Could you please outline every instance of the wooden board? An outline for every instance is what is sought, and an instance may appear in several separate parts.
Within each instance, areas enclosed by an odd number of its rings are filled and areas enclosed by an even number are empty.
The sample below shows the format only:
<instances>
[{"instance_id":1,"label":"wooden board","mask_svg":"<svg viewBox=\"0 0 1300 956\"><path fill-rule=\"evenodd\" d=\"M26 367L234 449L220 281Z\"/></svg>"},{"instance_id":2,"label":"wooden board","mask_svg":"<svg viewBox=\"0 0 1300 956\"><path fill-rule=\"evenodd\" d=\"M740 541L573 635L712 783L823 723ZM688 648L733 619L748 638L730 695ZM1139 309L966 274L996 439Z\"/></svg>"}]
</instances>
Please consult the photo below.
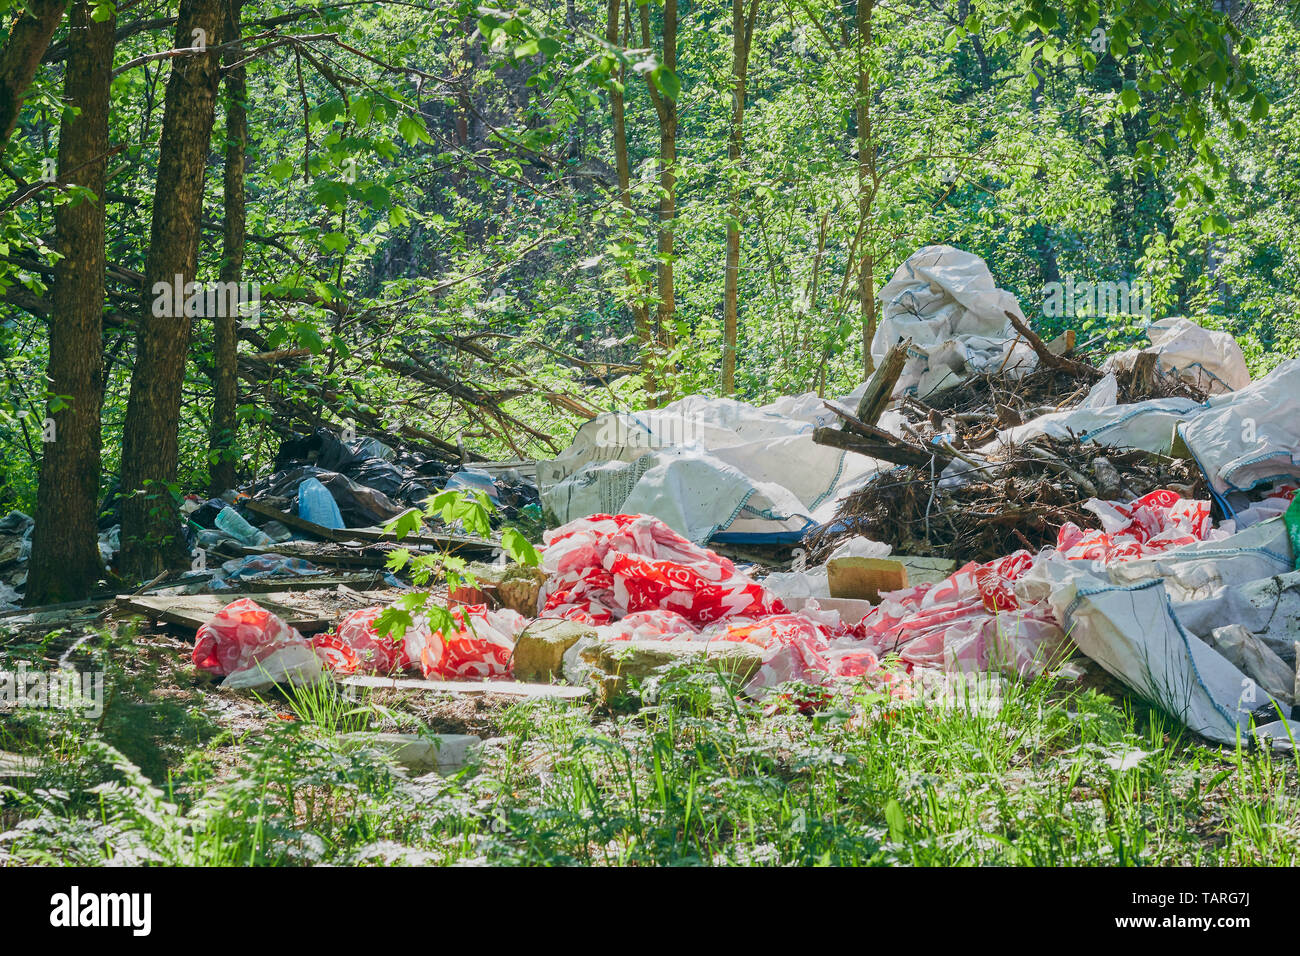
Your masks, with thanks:
<instances>
[{"instance_id":1,"label":"wooden board","mask_svg":"<svg viewBox=\"0 0 1300 956\"><path fill-rule=\"evenodd\" d=\"M278 509L264 502L248 499L242 503L248 510L265 517L277 520L290 528L323 540L340 543L390 543L414 549L429 548L456 553L493 553L500 550L500 545L492 541L472 536L445 534L411 534L399 540L396 536L377 528L331 529Z\"/></svg>"},{"instance_id":2,"label":"wooden board","mask_svg":"<svg viewBox=\"0 0 1300 956\"><path fill-rule=\"evenodd\" d=\"M502 696L524 699L550 698L555 699L580 699L591 695L591 689L569 685L530 683L511 681L440 681L359 675L345 678L339 681L341 685L377 689L385 689L448 693L459 696Z\"/></svg>"},{"instance_id":3,"label":"wooden board","mask_svg":"<svg viewBox=\"0 0 1300 956\"><path fill-rule=\"evenodd\" d=\"M956 569L957 563L953 560L934 557L893 554L889 557L899 562L907 569L909 584L936 583L948 578Z\"/></svg>"},{"instance_id":4,"label":"wooden board","mask_svg":"<svg viewBox=\"0 0 1300 956\"><path fill-rule=\"evenodd\" d=\"M845 556L827 561L828 583L831 597L837 598L864 600L877 604L880 593L905 589L908 585L908 572L906 566L896 559Z\"/></svg>"},{"instance_id":5,"label":"wooden board","mask_svg":"<svg viewBox=\"0 0 1300 956\"><path fill-rule=\"evenodd\" d=\"M122 610L191 629L196 630L228 604L244 595L232 591L227 594L201 594L168 596L120 595L116 603ZM342 614L338 608L321 606L307 597L289 592L258 593L254 598L257 604L276 615L298 630L307 633L319 631L331 626ZM358 592L378 605L391 599L391 592Z\"/></svg>"}]
</instances>

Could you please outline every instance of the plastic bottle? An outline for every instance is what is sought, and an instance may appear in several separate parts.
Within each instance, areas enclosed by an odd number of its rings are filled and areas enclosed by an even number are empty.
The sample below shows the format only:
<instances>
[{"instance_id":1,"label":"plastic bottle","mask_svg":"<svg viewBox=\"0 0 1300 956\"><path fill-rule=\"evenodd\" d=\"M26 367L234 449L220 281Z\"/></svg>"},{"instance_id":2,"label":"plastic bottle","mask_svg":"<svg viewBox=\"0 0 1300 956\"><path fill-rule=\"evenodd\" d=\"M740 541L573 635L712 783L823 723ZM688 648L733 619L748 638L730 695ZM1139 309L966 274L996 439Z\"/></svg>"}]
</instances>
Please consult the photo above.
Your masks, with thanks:
<instances>
[{"instance_id":1,"label":"plastic bottle","mask_svg":"<svg viewBox=\"0 0 1300 956\"><path fill-rule=\"evenodd\" d=\"M222 531L214 529L204 529L199 531L196 537L196 543L197 547L207 550L213 550L223 543L231 540L231 536Z\"/></svg>"},{"instance_id":2,"label":"plastic bottle","mask_svg":"<svg viewBox=\"0 0 1300 956\"><path fill-rule=\"evenodd\" d=\"M250 546L268 546L273 543L268 536L250 524L232 507L228 505L218 513L215 522L217 527L245 545Z\"/></svg>"},{"instance_id":3,"label":"plastic bottle","mask_svg":"<svg viewBox=\"0 0 1300 956\"><path fill-rule=\"evenodd\" d=\"M494 504L500 505L499 493L492 476L486 471L469 467L465 467L451 476L445 486L445 490L455 490L480 491L486 494Z\"/></svg>"},{"instance_id":4,"label":"plastic bottle","mask_svg":"<svg viewBox=\"0 0 1300 956\"><path fill-rule=\"evenodd\" d=\"M326 528L342 529L346 527L337 503L328 490L318 479L311 477L300 483L298 490L298 516Z\"/></svg>"}]
</instances>

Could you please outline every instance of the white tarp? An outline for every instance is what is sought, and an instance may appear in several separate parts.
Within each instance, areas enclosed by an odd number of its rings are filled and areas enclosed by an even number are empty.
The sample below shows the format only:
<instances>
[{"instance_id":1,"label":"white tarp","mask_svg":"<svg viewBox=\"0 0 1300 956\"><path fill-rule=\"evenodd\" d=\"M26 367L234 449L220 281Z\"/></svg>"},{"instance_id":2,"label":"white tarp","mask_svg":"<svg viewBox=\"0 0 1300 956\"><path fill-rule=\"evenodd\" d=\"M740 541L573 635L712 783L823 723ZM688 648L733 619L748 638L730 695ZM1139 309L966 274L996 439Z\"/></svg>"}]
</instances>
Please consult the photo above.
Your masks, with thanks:
<instances>
[{"instance_id":1,"label":"white tarp","mask_svg":"<svg viewBox=\"0 0 1300 956\"><path fill-rule=\"evenodd\" d=\"M1204 409L1179 427L1181 437L1205 474L1215 492L1222 496L1276 480L1292 480L1300 477L1300 359L1293 358L1281 364L1265 377L1235 392L1212 397Z\"/></svg>"},{"instance_id":2,"label":"white tarp","mask_svg":"<svg viewBox=\"0 0 1300 956\"><path fill-rule=\"evenodd\" d=\"M544 508L560 523L595 513L633 512L653 515L692 540L795 541L808 529L833 518L838 500L888 464L813 443L813 428L839 423L815 394L785 397L761 408L731 399L690 396L653 411L603 414L579 429L571 446L555 459L538 464L538 482ZM923 395L942 385L955 385L968 371L1002 371L1014 378L1036 367L1036 355L1017 337L1005 313L1023 316L1013 295L996 287L983 259L946 245L927 246L911 256L881 290L882 317L872 344L873 354L880 359L896 341L909 338L914 342L898 391L909 388ZM888 411L879 422L880 427L899 434L902 416ZM846 410L855 411L861 388L841 401Z\"/></svg>"},{"instance_id":3,"label":"white tarp","mask_svg":"<svg viewBox=\"0 0 1300 956\"><path fill-rule=\"evenodd\" d=\"M1184 317L1170 317L1151 324L1146 331L1151 345L1144 349L1133 349L1111 356L1103 367L1107 370L1130 370L1139 354L1152 353L1157 356L1157 370L1193 384L1207 394L1220 394L1245 387L1251 380L1244 356L1236 340L1228 333L1209 330Z\"/></svg>"},{"instance_id":4,"label":"white tarp","mask_svg":"<svg viewBox=\"0 0 1300 956\"><path fill-rule=\"evenodd\" d=\"M1035 369L1038 360L1027 344L1019 340L1005 313L1024 319L1015 295L996 287L986 263L980 257L946 245L930 245L910 255L880 292L881 316L870 348L874 359L879 363L893 345L910 338L913 344L894 395L910 392L922 397L958 384L969 372L995 372L1001 369L1013 379Z\"/></svg>"},{"instance_id":5,"label":"white tarp","mask_svg":"<svg viewBox=\"0 0 1300 956\"><path fill-rule=\"evenodd\" d=\"M1087 574L1075 574L1053 591L1050 600L1056 616L1079 649L1139 694L1205 737L1228 744L1248 735L1252 714L1265 708L1284 718L1289 714L1289 702L1274 702L1255 679L1244 673L1213 647L1190 632L1174 613L1161 580L1125 587L1107 585Z\"/></svg>"},{"instance_id":6,"label":"white tarp","mask_svg":"<svg viewBox=\"0 0 1300 956\"><path fill-rule=\"evenodd\" d=\"M1210 597L1198 601L1174 602L1174 611L1190 632L1207 639L1217 629L1225 625L1241 626L1283 660L1295 665L1295 642L1300 639L1300 572L1292 572L1221 589Z\"/></svg>"},{"instance_id":7,"label":"white tarp","mask_svg":"<svg viewBox=\"0 0 1300 956\"><path fill-rule=\"evenodd\" d=\"M1295 567L1283 520L1275 519L1251 527L1224 538L1198 542L1152 556L1113 564L1106 571L1114 584L1126 585L1156 578L1162 579L1172 600L1193 601L1207 598L1225 588L1242 586L1254 581L1290 572Z\"/></svg>"},{"instance_id":8,"label":"white tarp","mask_svg":"<svg viewBox=\"0 0 1300 956\"><path fill-rule=\"evenodd\" d=\"M698 544L724 534L727 540L797 540L805 530L832 517L837 499L882 467L872 459L813 443L813 428L839 421L815 395L787 397L761 408L730 399L689 396L656 410L634 413L606 413L580 427L571 446L555 459L538 463L538 480L543 505L561 523L596 513L637 513L653 515ZM856 407L856 393L842 400L846 410ZM887 413L880 424L888 429L897 413Z\"/></svg>"},{"instance_id":9,"label":"white tarp","mask_svg":"<svg viewBox=\"0 0 1300 956\"><path fill-rule=\"evenodd\" d=\"M1294 675L1294 641L1300 637L1300 581L1282 521L1277 518L1227 537L1177 548L1149 558L1104 565L1052 555L1039 562L1015 587L1022 604L1048 600L1058 621L1081 651L1129 687L1210 739L1232 743L1239 729L1247 735L1250 716L1275 719L1274 700L1285 718L1289 713L1293 691L1282 676L1287 667Z\"/></svg>"},{"instance_id":10,"label":"white tarp","mask_svg":"<svg viewBox=\"0 0 1300 956\"><path fill-rule=\"evenodd\" d=\"M1200 412L1204 406L1194 400L1182 398L1164 398L1104 407L1077 407L1040 416L1023 424L1002 430L994 439L980 449L983 454L991 454L1000 445L1021 443L1044 435L1055 438L1068 438L1072 435L1085 442L1092 441L1104 446L1137 448L1161 454L1170 454L1175 426Z\"/></svg>"}]
</instances>

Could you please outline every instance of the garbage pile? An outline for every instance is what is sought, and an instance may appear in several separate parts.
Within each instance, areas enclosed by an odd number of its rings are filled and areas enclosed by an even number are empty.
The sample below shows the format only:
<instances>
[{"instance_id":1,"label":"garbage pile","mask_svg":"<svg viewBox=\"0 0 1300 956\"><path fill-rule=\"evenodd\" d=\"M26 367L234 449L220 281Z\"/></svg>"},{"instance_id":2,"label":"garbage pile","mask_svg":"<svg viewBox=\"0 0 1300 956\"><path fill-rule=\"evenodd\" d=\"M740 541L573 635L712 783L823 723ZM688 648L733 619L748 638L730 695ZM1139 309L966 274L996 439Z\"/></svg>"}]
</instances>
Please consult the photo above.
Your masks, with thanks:
<instances>
[{"instance_id":1,"label":"garbage pile","mask_svg":"<svg viewBox=\"0 0 1300 956\"><path fill-rule=\"evenodd\" d=\"M226 686L239 688L316 679L325 670L341 676L360 672L384 675L416 670L426 678L457 679L566 676L585 683L607 649L636 652L645 643L674 646L677 650L725 658L755 694L796 679L817 683L834 676L861 678L869 674L886 686L897 676L879 670L877 654L862 643L863 631L844 622L837 612L806 609L796 614L727 559L694 544L651 516L594 515L546 533L541 587L528 617L508 608L475 604L453 608L454 631L435 631L420 615L400 640L376 632L380 606L359 610L342 619L334 630L308 639L248 598L233 602L199 630L193 654L194 666L225 677ZM557 652L549 673L539 673L536 644ZM627 672L623 661L617 661L605 677ZM541 638L529 633L543 624Z\"/></svg>"},{"instance_id":2,"label":"garbage pile","mask_svg":"<svg viewBox=\"0 0 1300 956\"><path fill-rule=\"evenodd\" d=\"M32 535L35 524L34 519L21 511L13 510L0 519L0 612L21 608L27 577ZM119 548L118 527L112 526L101 530L98 536L98 546L101 558L107 563Z\"/></svg>"},{"instance_id":3,"label":"garbage pile","mask_svg":"<svg viewBox=\"0 0 1300 956\"><path fill-rule=\"evenodd\" d=\"M32 530L35 522L28 515L16 510L0 519L0 611L20 606L27 575L26 564L30 554Z\"/></svg>"},{"instance_id":4,"label":"garbage pile","mask_svg":"<svg viewBox=\"0 0 1300 956\"><path fill-rule=\"evenodd\" d=\"M1129 501L1161 488L1188 499L1208 498L1208 486L1193 462L1131 449L1108 449L1105 454L1077 439L1044 436L1020 445L1003 446L962 480L946 478L925 466L900 466L872 477L864 487L848 495L841 503L833 521L809 536L806 543L811 561L823 562L843 540L862 535L887 543L898 553L940 555L962 562L988 562L1018 547L1034 552L1057 543L1059 529L1068 523L1083 526L1097 523L1087 504L1090 500Z\"/></svg>"},{"instance_id":5,"label":"garbage pile","mask_svg":"<svg viewBox=\"0 0 1300 956\"><path fill-rule=\"evenodd\" d=\"M759 408L705 398L630 417L648 437L640 446L618 438L631 427L626 417L593 423L556 462L539 467L544 503L568 519L609 500L654 516L693 541L788 540L798 525L811 567L764 579L766 598L789 603L805 621L834 608L862 652L899 659L908 673L995 670L1020 677L1050 667L1059 655L1081 651L1133 690L1211 739L1230 741L1253 720L1259 735L1285 734L1296 697L1296 642L1300 640L1300 504L1300 359L1290 359L1254 383L1233 338L1178 317L1151 324L1148 345L1092 363L1069 335L1046 343L1034 333L1011 295L996 288L981 259L938 245L916 252L881 291L881 327L871 347L878 371L863 387L835 402L802 395ZM625 610L637 639L682 640L683 628L657 614L646 622ZM955 563L942 579L908 582L918 554ZM810 644L823 660L844 632L833 630ZM860 590L834 587L837 574L860 577Z\"/></svg>"},{"instance_id":6,"label":"garbage pile","mask_svg":"<svg viewBox=\"0 0 1300 956\"><path fill-rule=\"evenodd\" d=\"M866 683L898 701L916 696L932 676L996 674L1015 679L1058 670L1080 654L1205 737L1228 744L1247 732L1278 741L1294 733L1300 624L1300 357L1253 381L1232 338L1178 318L1152 325L1149 346L1093 363L1069 336L1044 343L978 258L942 245L918 251L883 289L876 375L840 402L804 394L759 407L724 399L688 398L655 412L605 414L582 428L570 449L537 467L542 501L560 526L545 532L541 568L495 576L443 598L457 609L441 633L422 618L399 639L379 632L380 604L352 612L310 638L245 598L202 627L193 662L235 686L328 673L500 681L570 681L612 698L630 675L651 676L665 663L700 655L729 670L757 698L798 681L798 702L812 708L843 683ZM280 471L253 490L266 501L296 497L296 512L336 521L379 500L351 491L365 473L326 441L287 454ZM707 542L802 542L807 565L761 576L704 547ZM390 477L372 490L399 508L412 485L436 476L369 467ZM272 520L253 532L277 533Z\"/></svg>"},{"instance_id":7,"label":"garbage pile","mask_svg":"<svg viewBox=\"0 0 1300 956\"><path fill-rule=\"evenodd\" d=\"M511 521L523 516L541 519L536 485L513 470L497 476L473 465L451 466L413 451L393 447L368 436L347 441L329 429L319 428L310 435L292 435L282 443L275 460L275 472L239 489L240 494L259 501L268 501L307 520L332 528L368 527L380 524L413 507L422 507L430 496L447 488L481 491L492 501L497 521ZM319 486L329 493L320 497Z\"/></svg>"},{"instance_id":8,"label":"garbage pile","mask_svg":"<svg viewBox=\"0 0 1300 956\"><path fill-rule=\"evenodd\" d=\"M246 582L276 578L304 577L325 573L317 564L346 567L382 567L397 539L382 533L382 525L405 512L422 507L430 496L448 488L480 492L492 503L491 515L494 525L513 522L531 531L540 530L541 512L535 483L511 468L494 474L473 464L456 467L365 437L348 441L324 427L309 435L292 435L281 444L272 473L212 500L190 495L184 506L191 543L196 550L228 559L212 574L209 590L233 590ZM460 527L445 528L425 518L435 532L460 533Z\"/></svg>"}]
</instances>

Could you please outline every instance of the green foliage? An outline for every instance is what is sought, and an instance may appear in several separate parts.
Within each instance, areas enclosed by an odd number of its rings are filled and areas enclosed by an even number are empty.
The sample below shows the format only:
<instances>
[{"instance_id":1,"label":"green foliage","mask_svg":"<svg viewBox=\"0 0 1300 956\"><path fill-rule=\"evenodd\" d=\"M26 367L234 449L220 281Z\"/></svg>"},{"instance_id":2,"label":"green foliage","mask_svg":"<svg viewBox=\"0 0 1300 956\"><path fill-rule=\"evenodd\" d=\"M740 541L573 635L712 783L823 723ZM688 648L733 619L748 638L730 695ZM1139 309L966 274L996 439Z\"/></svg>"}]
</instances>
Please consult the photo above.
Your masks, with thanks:
<instances>
[{"instance_id":1,"label":"green foliage","mask_svg":"<svg viewBox=\"0 0 1300 956\"><path fill-rule=\"evenodd\" d=\"M740 227L738 397L758 402L789 392L845 393L860 380L863 361L857 274L868 252L876 290L916 247L940 241L977 252L1049 332L1084 323L1040 316L1044 285L1068 274L1087 281L1149 281L1159 316L1183 313L1235 333L1255 370L1266 370L1300 346L1295 204L1300 15L1292 4L1250 4L1232 17L1170 0L983 0L876 4L868 49L850 8L830 0L760 5L749 64L741 161L729 161L733 91L730 19L711 7L682 6L675 70L661 63L662 2L633 6L631 39L606 41L604 4L541 6L436 0L423 6L375 4L301 11L281 30L312 39L302 49L268 40L248 62L247 280L261 284L261 311L240 324L244 355L288 353L242 378L237 449L241 477L267 466L290 419L459 441L485 458L551 457L580 423L553 399L574 398L597 410L644 406L650 379L677 395L718 392L723 333L723 266L728 225ZM50 295L56 205L87 199L75 189L47 188L0 214L0 507L32 508L40 448L30 427L45 416L46 316L23 305ZM164 59L126 68L113 79L109 139L127 148L111 159L107 200L110 322L105 332L104 487L117 472L135 336L123 317L136 308L157 166L159 114L171 64ZM633 312L655 313L660 196L658 95L677 101L673 340L658 352L641 348ZM3 157L13 190L36 182L57 151L62 63L43 66ZM180 486L188 491L207 483L213 323L195 322L179 440ZM198 278L219 276L225 91L221 94L208 178ZM857 107L860 64L871 92L873 183L867 220L860 213ZM614 169L611 91L623 93L631 179L625 206ZM114 60L119 66L156 52L167 31L123 35ZM1090 320L1115 343L1132 340L1126 317ZM278 4L251 3L243 12L249 23L285 13Z\"/></svg>"},{"instance_id":2,"label":"green foliage","mask_svg":"<svg viewBox=\"0 0 1300 956\"><path fill-rule=\"evenodd\" d=\"M863 687L846 693L811 717L791 707L745 700L724 674L698 663L671 666L639 687L645 705L633 713L595 714L574 702L532 701L487 715L501 747L486 748L480 763L451 776L413 778L393 765L391 754L366 742L371 731L417 727L417 716L321 688L301 688L283 704L267 699L259 729L188 745L162 783L83 725L59 747L0 737L2 746L34 756L35 775L1 787L0 863L245 865L362 864L695 865L1295 865L1297 848L1289 835L1300 820L1297 757L1241 745L1222 753L1181 739L1168 718L1048 679L998 686L996 693L895 700Z\"/></svg>"},{"instance_id":3,"label":"green foliage","mask_svg":"<svg viewBox=\"0 0 1300 956\"><path fill-rule=\"evenodd\" d=\"M415 591L402 595L375 620L377 632L400 639L418 616L423 617L433 632L444 636L452 634L458 629L452 610L454 606L450 596L462 588L477 587L476 576L467 570L467 563L448 551L415 555L405 549L397 549L390 554L387 565L389 571L407 571L418 588L422 588L437 580L446 584L448 599L440 604L431 591ZM425 503L423 518L439 520L446 527L459 528L478 537L490 537L493 505L485 493L448 490L432 496ZM501 546L505 554L518 563L534 566L540 563L540 554L520 531L507 527L502 533ZM412 508L385 525L385 530L396 535L399 540L423 529L422 513Z\"/></svg>"}]
</instances>

